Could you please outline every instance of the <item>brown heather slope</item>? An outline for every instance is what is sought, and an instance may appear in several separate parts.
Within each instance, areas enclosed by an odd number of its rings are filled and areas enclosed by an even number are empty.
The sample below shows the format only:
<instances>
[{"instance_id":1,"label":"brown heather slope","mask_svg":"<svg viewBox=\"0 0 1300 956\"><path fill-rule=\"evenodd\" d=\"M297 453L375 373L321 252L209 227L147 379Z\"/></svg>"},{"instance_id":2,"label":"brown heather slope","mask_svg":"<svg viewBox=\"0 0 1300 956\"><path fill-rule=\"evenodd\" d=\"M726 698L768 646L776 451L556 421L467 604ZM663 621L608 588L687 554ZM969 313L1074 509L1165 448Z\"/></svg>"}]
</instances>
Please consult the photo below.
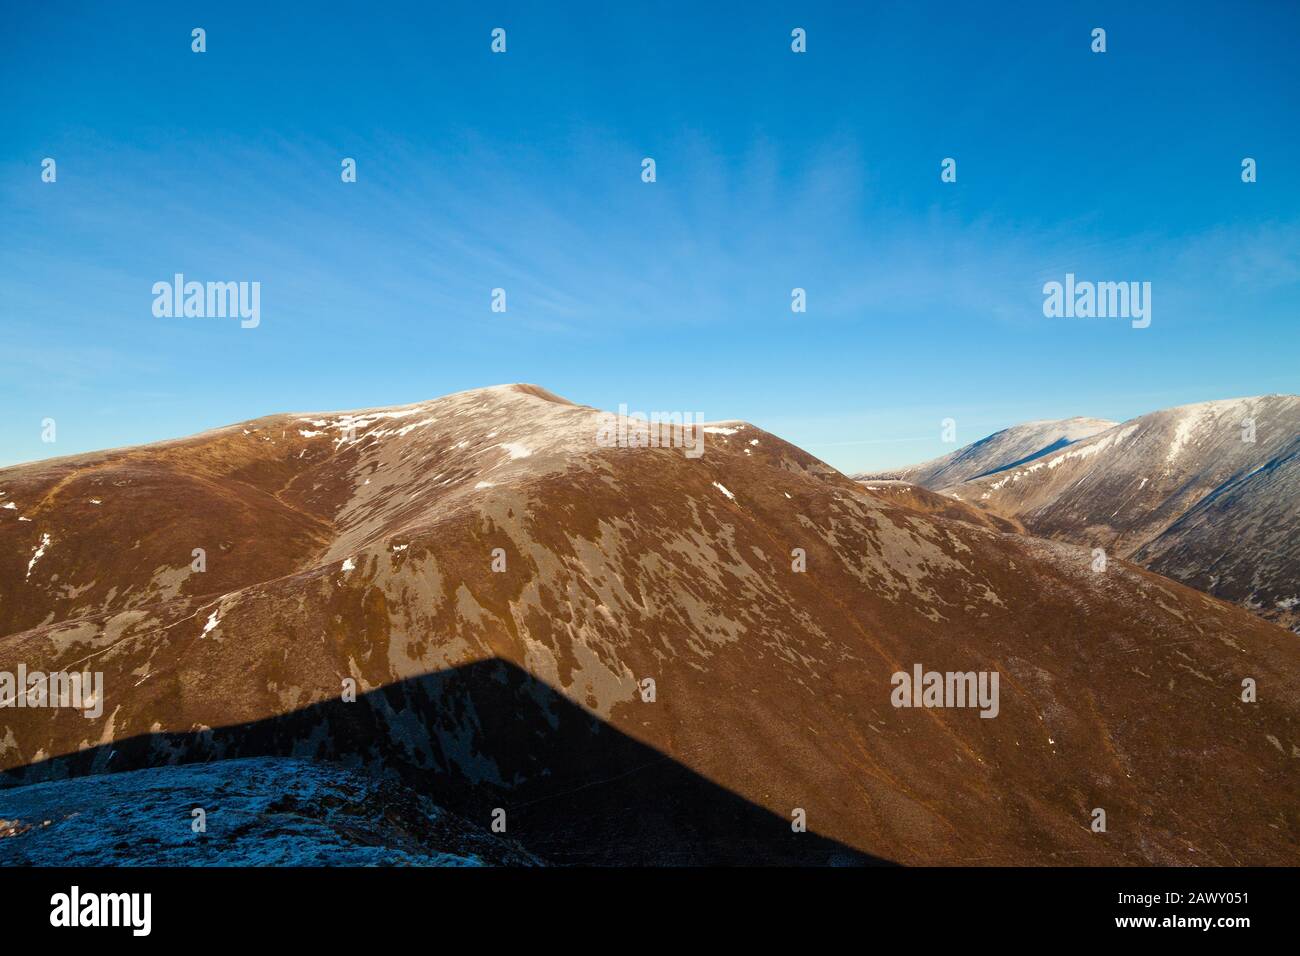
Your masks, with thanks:
<instances>
[{"instance_id":1,"label":"brown heather slope","mask_svg":"<svg viewBox=\"0 0 1300 956\"><path fill-rule=\"evenodd\" d=\"M872 491L768 433L738 422L716 427L701 459L687 459L679 448L597 448L598 413L529 386L470 391L414 406L343 415L282 415L165 444L0 470L0 668L99 669L106 675L103 715L97 720L64 710L0 709L0 767L27 781L68 770L49 758L93 752L93 769L124 769L114 744L152 733L203 734L313 707L370 707L380 716L357 724L323 716L293 750L428 770L442 787L550 803L553 829L573 793L588 801L563 832L576 845L623 826L601 858L612 863L639 817L669 796L618 791L644 802L590 808L610 784L581 760L527 759L545 751L540 740L502 749L500 727L510 714L478 712L434 686L416 705L406 690L424 676L501 659L639 742L788 821L795 806L806 809L809 829L865 852L904 863L1293 864L1300 862L1300 685L1293 635L1240 609L1120 561L1092 572L1088 550L990 529ZM894 709L890 676L917 663L929 670L994 670L1001 674L1000 715L989 720L970 709ZM158 739L147 763L199 757L176 737ZM344 680L356 680L370 702L332 706ZM188 573L192 548L207 548L208 572ZM1259 703L1242 703L1242 678L1259 684ZM1092 808L1105 808L1109 830L1089 829ZM806 573L791 571L791 549L808 552ZM654 678L657 699L642 702L638 682ZM492 571L494 548L506 555L506 571ZM509 834L529 847L527 823Z\"/></svg>"},{"instance_id":2,"label":"brown heather slope","mask_svg":"<svg viewBox=\"0 0 1300 956\"><path fill-rule=\"evenodd\" d=\"M857 478L865 488L883 499L897 503L917 512L969 522L991 530L1024 533L1024 529L1017 520L975 507L955 498L934 492L906 480L896 479L867 479Z\"/></svg>"}]
</instances>

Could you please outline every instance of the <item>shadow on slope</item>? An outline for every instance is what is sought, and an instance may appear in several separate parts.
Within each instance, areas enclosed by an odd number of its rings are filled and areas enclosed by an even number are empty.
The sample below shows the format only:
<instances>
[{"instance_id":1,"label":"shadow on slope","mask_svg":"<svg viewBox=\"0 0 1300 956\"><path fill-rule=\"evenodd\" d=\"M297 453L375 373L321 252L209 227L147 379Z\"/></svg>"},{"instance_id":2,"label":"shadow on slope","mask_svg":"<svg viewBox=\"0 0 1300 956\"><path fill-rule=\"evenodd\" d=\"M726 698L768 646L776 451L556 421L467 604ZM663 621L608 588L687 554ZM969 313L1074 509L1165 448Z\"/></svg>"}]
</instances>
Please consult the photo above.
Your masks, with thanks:
<instances>
[{"instance_id":1,"label":"shadow on slope","mask_svg":"<svg viewBox=\"0 0 1300 956\"><path fill-rule=\"evenodd\" d=\"M507 811L507 836L552 863L600 865L859 865L886 862L814 833L793 833L789 818L779 816L710 781L667 756L627 736L508 661L488 660L407 680L365 693L352 703L336 699L274 717L204 731L142 735L52 758L4 773L0 783L7 786L165 765L257 756L299 756L363 766L378 774L390 774L476 824L489 827L495 807Z\"/></svg>"},{"instance_id":2,"label":"shadow on slope","mask_svg":"<svg viewBox=\"0 0 1300 956\"><path fill-rule=\"evenodd\" d=\"M972 481L1013 469L1048 455L1063 448L1075 443L1072 439L1063 437L1017 460L996 466L964 480ZM976 443L975 447L982 443Z\"/></svg>"}]
</instances>

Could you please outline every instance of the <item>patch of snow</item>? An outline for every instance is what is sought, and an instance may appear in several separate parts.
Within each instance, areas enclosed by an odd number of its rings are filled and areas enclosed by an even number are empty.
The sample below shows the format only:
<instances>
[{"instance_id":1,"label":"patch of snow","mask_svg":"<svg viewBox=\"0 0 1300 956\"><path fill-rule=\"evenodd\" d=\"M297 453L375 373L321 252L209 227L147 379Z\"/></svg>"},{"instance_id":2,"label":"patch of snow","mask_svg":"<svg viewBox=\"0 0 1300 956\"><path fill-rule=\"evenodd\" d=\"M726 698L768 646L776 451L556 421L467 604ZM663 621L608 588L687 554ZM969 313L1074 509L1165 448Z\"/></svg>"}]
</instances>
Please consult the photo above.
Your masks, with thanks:
<instances>
[{"instance_id":1,"label":"patch of snow","mask_svg":"<svg viewBox=\"0 0 1300 956\"><path fill-rule=\"evenodd\" d=\"M531 450L524 445L519 443L505 443L498 446L508 452L511 459L520 459L530 457L532 453Z\"/></svg>"},{"instance_id":2,"label":"patch of snow","mask_svg":"<svg viewBox=\"0 0 1300 956\"><path fill-rule=\"evenodd\" d=\"M1176 459L1188 442L1197 424L1191 415L1185 415L1176 423L1174 433L1165 463L1171 463Z\"/></svg>"},{"instance_id":3,"label":"patch of snow","mask_svg":"<svg viewBox=\"0 0 1300 956\"><path fill-rule=\"evenodd\" d=\"M486 481L480 481L473 487L476 489L483 489L487 488L494 487L494 483Z\"/></svg>"},{"instance_id":4,"label":"patch of snow","mask_svg":"<svg viewBox=\"0 0 1300 956\"><path fill-rule=\"evenodd\" d=\"M211 613L204 626L201 637L205 636L219 625L220 621L219 616L219 607Z\"/></svg>"},{"instance_id":5,"label":"patch of snow","mask_svg":"<svg viewBox=\"0 0 1300 956\"><path fill-rule=\"evenodd\" d=\"M3 505L4 509L12 510L16 510L16 504L12 502L8 502Z\"/></svg>"},{"instance_id":6,"label":"patch of snow","mask_svg":"<svg viewBox=\"0 0 1300 956\"><path fill-rule=\"evenodd\" d=\"M308 430L299 429L300 436L307 438L311 438L318 437L324 434L324 431Z\"/></svg>"},{"instance_id":7,"label":"patch of snow","mask_svg":"<svg viewBox=\"0 0 1300 956\"><path fill-rule=\"evenodd\" d=\"M36 563L44 554L51 541L49 533L43 533L39 545L33 549L33 555L28 564L26 579L30 580L30 575Z\"/></svg>"},{"instance_id":8,"label":"patch of snow","mask_svg":"<svg viewBox=\"0 0 1300 956\"><path fill-rule=\"evenodd\" d=\"M716 481L712 483L714 487L718 489L729 499L734 501L736 496L720 483Z\"/></svg>"},{"instance_id":9,"label":"patch of snow","mask_svg":"<svg viewBox=\"0 0 1300 956\"><path fill-rule=\"evenodd\" d=\"M353 558L349 557L344 560L341 567L341 572L346 573L355 569L355 563Z\"/></svg>"},{"instance_id":10,"label":"patch of snow","mask_svg":"<svg viewBox=\"0 0 1300 956\"><path fill-rule=\"evenodd\" d=\"M409 424L395 430L393 433L401 437L403 437L416 428L422 427L434 423L438 420L434 417L430 417L415 423Z\"/></svg>"},{"instance_id":11,"label":"patch of snow","mask_svg":"<svg viewBox=\"0 0 1300 956\"><path fill-rule=\"evenodd\" d=\"M710 434L734 435L744 426L739 426L735 428L724 427L720 426L706 426L703 432Z\"/></svg>"}]
</instances>

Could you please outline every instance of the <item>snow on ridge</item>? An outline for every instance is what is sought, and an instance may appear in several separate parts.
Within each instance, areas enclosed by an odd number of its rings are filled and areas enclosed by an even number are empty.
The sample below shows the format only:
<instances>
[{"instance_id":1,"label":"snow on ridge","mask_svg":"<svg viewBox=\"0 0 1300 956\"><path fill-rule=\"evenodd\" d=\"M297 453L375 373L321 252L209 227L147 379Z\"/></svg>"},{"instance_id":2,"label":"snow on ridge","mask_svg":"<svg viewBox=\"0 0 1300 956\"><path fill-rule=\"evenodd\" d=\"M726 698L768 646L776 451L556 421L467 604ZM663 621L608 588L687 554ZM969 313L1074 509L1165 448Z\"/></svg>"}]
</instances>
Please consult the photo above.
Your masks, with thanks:
<instances>
[{"instance_id":1,"label":"snow on ridge","mask_svg":"<svg viewBox=\"0 0 1300 956\"><path fill-rule=\"evenodd\" d=\"M1264 395L1212 400L1171 407L1162 411L1180 414L1203 414L1207 412L1221 412L1250 406L1255 403L1269 399L1282 399L1291 403L1300 402L1300 396L1281 394Z\"/></svg>"},{"instance_id":2,"label":"snow on ridge","mask_svg":"<svg viewBox=\"0 0 1300 956\"><path fill-rule=\"evenodd\" d=\"M337 447L348 441L350 435L353 442L358 441L363 437L380 438L392 435L404 436L415 428L435 422L436 417L428 417L418 422L393 429L372 427L384 420L393 420L406 418L423 410L423 403L412 406L368 411L361 413L342 413L332 417L317 418L310 416L298 416L296 421L312 426L308 429L300 428L298 432L303 438L314 438L336 430L340 435L333 440Z\"/></svg>"},{"instance_id":3,"label":"snow on ridge","mask_svg":"<svg viewBox=\"0 0 1300 956\"><path fill-rule=\"evenodd\" d=\"M1044 468L1051 470L1072 459L1086 459L1111 447L1120 445L1141 427L1135 423L1123 427L1110 429L1095 436L1075 443L1060 451L1045 457L1021 469L1017 469L989 486L990 491L996 491L1007 485Z\"/></svg>"},{"instance_id":4,"label":"snow on ridge","mask_svg":"<svg viewBox=\"0 0 1300 956\"><path fill-rule=\"evenodd\" d=\"M985 487L995 492L1045 467L1051 470L1066 462L1091 456L1124 443L1135 433L1172 435L1165 455L1165 474L1169 473L1177 459L1198 443L1198 432L1223 427L1237 415L1257 416L1266 413L1271 417L1289 413L1290 407L1300 404L1300 395L1271 394L1258 396L1211 400L1152 411L1083 438L1023 466L1004 473ZM1080 418L1043 422L1064 427L1077 424L1080 428L1106 423L1104 419ZM928 462L913 468L917 470L934 463ZM1037 426L1038 422L1026 422L1024 426ZM1066 427L1067 438L1075 429Z\"/></svg>"},{"instance_id":5,"label":"snow on ridge","mask_svg":"<svg viewBox=\"0 0 1300 956\"><path fill-rule=\"evenodd\" d=\"M733 501L735 500L735 495L719 482L713 481L713 486L719 490L729 499Z\"/></svg>"},{"instance_id":6,"label":"snow on ridge","mask_svg":"<svg viewBox=\"0 0 1300 956\"><path fill-rule=\"evenodd\" d=\"M1210 401L1169 409L1170 413L1177 415L1173 434L1166 458L1166 464L1171 464L1182 454L1189 444L1195 444L1194 438L1201 429L1220 427L1220 419L1226 416L1235 416L1241 414L1256 415L1256 404L1262 399L1253 397ZM1240 421L1231 421L1231 425L1239 425ZM1288 398L1296 398L1292 396L1277 396Z\"/></svg>"}]
</instances>

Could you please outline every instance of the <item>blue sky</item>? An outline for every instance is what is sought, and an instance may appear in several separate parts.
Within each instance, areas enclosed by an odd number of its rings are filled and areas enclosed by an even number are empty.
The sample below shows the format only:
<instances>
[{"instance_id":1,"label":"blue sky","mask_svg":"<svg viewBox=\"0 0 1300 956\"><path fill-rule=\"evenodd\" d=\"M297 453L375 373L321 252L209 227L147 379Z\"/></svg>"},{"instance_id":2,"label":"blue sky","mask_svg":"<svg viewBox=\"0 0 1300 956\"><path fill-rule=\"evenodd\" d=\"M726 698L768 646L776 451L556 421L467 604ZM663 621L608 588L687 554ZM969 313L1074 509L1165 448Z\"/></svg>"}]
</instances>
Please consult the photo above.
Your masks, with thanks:
<instances>
[{"instance_id":1,"label":"blue sky","mask_svg":"<svg viewBox=\"0 0 1300 956\"><path fill-rule=\"evenodd\" d=\"M0 22L0 464L167 438L270 413L408 403L487 384L531 380L580 403L752 420L849 471L942 455L940 420L953 417L961 444L1021 420L1079 415L1119 418L1202 399L1296 391L1300 279L1300 73L1294 51L1300 8L1290 3L1094 3L954 4L529 4L324 4L300 14L267 3L5 4ZM1044 318L1042 284L1068 272L1094 280L1152 282L1152 327L1136 330L1126 320ZM151 286L179 271L191 279L260 281L262 325L245 331L232 319L155 318ZM340 182L341 158L357 159L358 183ZM807 289L808 312L790 312L791 288ZM1258 160L1259 182L1240 182L1244 156ZM792 28L807 29L808 53L790 52ZM492 28L507 29L507 53L490 53ZM1107 53L1090 52L1090 30L1107 29ZM942 158L957 159L957 183L940 182ZM508 312L489 310L492 288L507 289ZM207 53L190 52L194 26L207 29ZM41 183L41 160L56 158L58 182ZM658 182L640 181L644 156L656 158ZM57 443L41 443L43 418L57 420Z\"/></svg>"}]
</instances>

